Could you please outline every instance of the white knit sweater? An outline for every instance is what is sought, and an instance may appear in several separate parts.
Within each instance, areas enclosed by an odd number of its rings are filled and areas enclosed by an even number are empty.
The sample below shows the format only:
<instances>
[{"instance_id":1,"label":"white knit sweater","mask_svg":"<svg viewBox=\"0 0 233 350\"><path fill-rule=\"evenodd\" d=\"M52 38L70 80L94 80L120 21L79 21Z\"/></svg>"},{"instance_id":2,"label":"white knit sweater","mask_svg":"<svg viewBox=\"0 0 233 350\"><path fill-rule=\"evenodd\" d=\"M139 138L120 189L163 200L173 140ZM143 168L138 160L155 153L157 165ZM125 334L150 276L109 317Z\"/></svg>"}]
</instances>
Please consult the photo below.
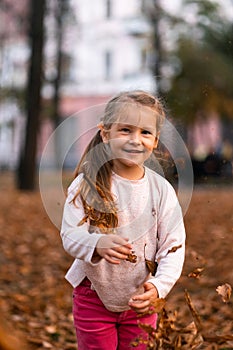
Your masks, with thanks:
<instances>
[{"instance_id":1,"label":"white knit sweater","mask_svg":"<svg viewBox=\"0 0 233 350\"><path fill-rule=\"evenodd\" d=\"M129 180L112 173L112 191L117 202L119 226L116 233L124 237L128 237L137 256L137 263L123 261L118 265L108 263L105 259L101 259L96 264L91 261L97 242L103 234L98 232L89 233L87 223L77 226L84 216L83 207L78 197L76 207L72 201L83 175L78 176L69 187L67 199L64 208L61 233L64 249L75 259L65 278L75 287L87 276L106 308L115 312L120 312L129 309L128 303L132 296L143 292L143 283L147 280L155 285L160 297L165 297L179 278L183 267L185 247L185 231L181 209L173 187L165 179L148 168L145 168L145 176L139 180ZM159 262L156 274L152 276L146 266L145 259Z\"/></svg>"}]
</instances>

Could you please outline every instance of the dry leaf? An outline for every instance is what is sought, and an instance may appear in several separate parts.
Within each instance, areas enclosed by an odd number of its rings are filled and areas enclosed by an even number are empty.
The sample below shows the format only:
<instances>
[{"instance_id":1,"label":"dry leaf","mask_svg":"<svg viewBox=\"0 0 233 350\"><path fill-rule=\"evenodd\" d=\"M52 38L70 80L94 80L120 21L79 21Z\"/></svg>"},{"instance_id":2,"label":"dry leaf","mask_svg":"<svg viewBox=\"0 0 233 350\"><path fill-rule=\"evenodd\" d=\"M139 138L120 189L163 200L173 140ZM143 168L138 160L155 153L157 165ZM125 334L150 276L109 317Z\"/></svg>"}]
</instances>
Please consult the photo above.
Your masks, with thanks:
<instances>
[{"instance_id":1,"label":"dry leaf","mask_svg":"<svg viewBox=\"0 0 233 350\"><path fill-rule=\"evenodd\" d=\"M152 308L153 306L153 310L155 313L159 313L162 310L166 303L166 300L163 298L158 298L153 302L151 304Z\"/></svg>"},{"instance_id":2,"label":"dry leaf","mask_svg":"<svg viewBox=\"0 0 233 350\"><path fill-rule=\"evenodd\" d=\"M77 226L81 226L85 223L87 222L88 218L88 217L86 214L80 222L79 222Z\"/></svg>"},{"instance_id":3,"label":"dry leaf","mask_svg":"<svg viewBox=\"0 0 233 350\"><path fill-rule=\"evenodd\" d=\"M224 283L226 284L217 287L216 290L218 294L222 297L223 302L227 303L228 302L229 302L231 295L232 289L231 285L228 284L228 283Z\"/></svg>"},{"instance_id":4,"label":"dry leaf","mask_svg":"<svg viewBox=\"0 0 233 350\"><path fill-rule=\"evenodd\" d=\"M153 261L152 261L145 259L146 265L149 270L153 276L155 275L157 270L158 264L157 262Z\"/></svg>"},{"instance_id":5,"label":"dry leaf","mask_svg":"<svg viewBox=\"0 0 233 350\"><path fill-rule=\"evenodd\" d=\"M200 267L195 269L190 273L189 272L188 277L190 277L198 279L200 278L201 274L204 269L202 266L202 268Z\"/></svg>"},{"instance_id":6,"label":"dry leaf","mask_svg":"<svg viewBox=\"0 0 233 350\"><path fill-rule=\"evenodd\" d=\"M148 324L145 324L140 322L139 321L138 326L149 334L153 333L155 330L155 328Z\"/></svg>"},{"instance_id":7,"label":"dry leaf","mask_svg":"<svg viewBox=\"0 0 233 350\"><path fill-rule=\"evenodd\" d=\"M151 302L151 306L149 310L150 311L148 311L141 313L138 314L138 317L142 317L146 315L151 315L156 313L160 313L163 308L164 308L166 301L166 300L162 298L158 298L153 302Z\"/></svg>"},{"instance_id":8,"label":"dry leaf","mask_svg":"<svg viewBox=\"0 0 233 350\"><path fill-rule=\"evenodd\" d=\"M46 326L45 329L47 333L51 334L55 334L57 331L57 327L54 325L49 325L51 326Z\"/></svg>"},{"instance_id":9,"label":"dry leaf","mask_svg":"<svg viewBox=\"0 0 233 350\"><path fill-rule=\"evenodd\" d=\"M170 249L167 254L176 252L176 251L182 247L182 244L178 245L180 246L175 246Z\"/></svg>"},{"instance_id":10,"label":"dry leaf","mask_svg":"<svg viewBox=\"0 0 233 350\"><path fill-rule=\"evenodd\" d=\"M202 329L202 325L200 316L197 311L193 304L193 303L189 294L186 289L185 291L185 295L186 301L191 312L195 325L197 329L197 331L200 331Z\"/></svg>"},{"instance_id":11,"label":"dry leaf","mask_svg":"<svg viewBox=\"0 0 233 350\"><path fill-rule=\"evenodd\" d=\"M126 261L128 261L132 263L136 263L137 261L137 256L133 250L130 254L128 254Z\"/></svg>"},{"instance_id":12,"label":"dry leaf","mask_svg":"<svg viewBox=\"0 0 233 350\"><path fill-rule=\"evenodd\" d=\"M43 347L47 349L50 349L54 346L52 344L46 341L43 341L42 343Z\"/></svg>"}]
</instances>

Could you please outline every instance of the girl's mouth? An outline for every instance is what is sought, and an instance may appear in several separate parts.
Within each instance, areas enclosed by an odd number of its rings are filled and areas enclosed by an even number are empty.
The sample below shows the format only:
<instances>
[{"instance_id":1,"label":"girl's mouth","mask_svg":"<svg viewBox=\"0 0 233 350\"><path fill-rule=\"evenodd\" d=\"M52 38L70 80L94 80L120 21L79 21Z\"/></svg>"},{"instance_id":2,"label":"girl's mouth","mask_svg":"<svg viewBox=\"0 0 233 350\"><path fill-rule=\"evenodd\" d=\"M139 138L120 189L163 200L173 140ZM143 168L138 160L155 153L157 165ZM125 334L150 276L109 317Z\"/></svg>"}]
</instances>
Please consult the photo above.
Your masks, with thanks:
<instances>
[{"instance_id":1,"label":"girl's mouth","mask_svg":"<svg viewBox=\"0 0 233 350\"><path fill-rule=\"evenodd\" d=\"M144 152L142 150L138 150L134 149L130 150L124 149L125 152L130 153L136 153L139 154Z\"/></svg>"}]
</instances>

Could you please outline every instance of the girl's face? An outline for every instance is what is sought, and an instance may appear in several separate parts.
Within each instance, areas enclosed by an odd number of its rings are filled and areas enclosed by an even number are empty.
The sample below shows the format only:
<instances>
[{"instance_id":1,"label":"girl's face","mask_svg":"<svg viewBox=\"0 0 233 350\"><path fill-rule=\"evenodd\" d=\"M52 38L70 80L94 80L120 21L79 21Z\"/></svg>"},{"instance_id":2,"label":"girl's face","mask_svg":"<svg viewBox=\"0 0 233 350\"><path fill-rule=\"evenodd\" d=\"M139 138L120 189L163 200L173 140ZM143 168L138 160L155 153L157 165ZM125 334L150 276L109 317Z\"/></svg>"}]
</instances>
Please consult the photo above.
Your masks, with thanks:
<instances>
[{"instance_id":1,"label":"girl's face","mask_svg":"<svg viewBox=\"0 0 233 350\"><path fill-rule=\"evenodd\" d=\"M108 143L110 147L113 164L113 170L118 174L123 177L131 179L138 179L142 177L144 173L143 164L150 156L153 151L157 146L158 142L158 137L156 127L156 116L149 108L136 106L133 105L128 107L126 112L118 118L117 122L112 124L109 130L101 129L101 135L104 143Z\"/></svg>"}]
</instances>

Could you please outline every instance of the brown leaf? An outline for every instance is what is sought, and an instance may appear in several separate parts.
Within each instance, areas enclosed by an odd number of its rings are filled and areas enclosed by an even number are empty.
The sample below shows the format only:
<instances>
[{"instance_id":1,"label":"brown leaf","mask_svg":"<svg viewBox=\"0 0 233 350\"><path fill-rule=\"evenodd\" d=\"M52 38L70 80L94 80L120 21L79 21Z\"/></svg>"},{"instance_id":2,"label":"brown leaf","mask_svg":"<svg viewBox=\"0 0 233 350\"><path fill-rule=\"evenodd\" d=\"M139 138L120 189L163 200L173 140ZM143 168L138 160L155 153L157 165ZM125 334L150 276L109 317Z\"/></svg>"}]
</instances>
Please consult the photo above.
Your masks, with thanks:
<instances>
[{"instance_id":1,"label":"brown leaf","mask_svg":"<svg viewBox=\"0 0 233 350\"><path fill-rule=\"evenodd\" d=\"M137 256L133 250L130 254L128 254L126 261L128 261L132 263L136 263L137 261Z\"/></svg>"},{"instance_id":2,"label":"brown leaf","mask_svg":"<svg viewBox=\"0 0 233 350\"><path fill-rule=\"evenodd\" d=\"M166 302L166 300L162 298L158 298L153 302L151 302L151 306L149 310L150 311L146 311L142 313L140 313L139 312L138 317L142 317L147 315L151 315L156 313L160 313L164 306Z\"/></svg>"},{"instance_id":3,"label":"brown leaf","mask_svg":"<svg viewBox=\"0 0 233 350\"><path fill-rule=\"evenodd\" d=\"M197 329L197 331L200 331L202 328L201 319L195 307L194 306L189 294L186 289L185 291L185 295L186 301L193 317L195 325Z\"/></svg>"},{"instance_id":4,"label":"brown leaf","mask_svg":"<svg viewBox=\"0 0 233 350\"><path fill-rule=\"evenodd\" d=\"M153 306L153 310L155 313L159 313L162 310L166 303L166 300L163 298L158 298L153 302L151 304L152 308Z\"/></svg>"},{"instance_id":5,"label":"brown leaf","mask_svg":"<svg viewBox=\"0 0 233 350\"><path fill-rule=\"evenodd\" d=\"M86 214L78 224L77 226L81 226L85 223L87 222L88 218L88 217Z\"/></svg>"},{"instance_id":6,"label":"brown leaf","mask_svg":"<svg viewBox=\"0 0 233 350\"><path fill-rule=\"evenodd\" d=\"M138 325L139 327L149 334L153 333L155 330L155 328L148 324L146 324L139 322Z\"/></svg>"},{"instance_id":7,"label":"brown leaf","mask_svg":"<svg viewBox=\"0 0 233 350\"><path fill-rule=\"evenodd\" d=\"M182 247L182 244L178 245L180 246L175 246L170 249L167 254L176 252L176 251Z\"/></svg>"},{"instance_id":8,"label":"brown leaf","mask_svg":"<svg viewBox=\"0 0 233 350\"><path fill-rule=\"evenodd\" d=\"M180 333L182 334L182 340L186 346L187 347L182 347L182 349L188 349L186 350L193 349L197 349L203 342L203 338L201 334L199 333L195 324L196 323L192 321L192 322L182 329L180 329Z\"/></svg>"},{"instance_id":9,"label":"brown leaf","mask_svg":"<svg viewBox=\"0 0 233 350\"><path fill-rule=\"evenodd\" d=\"M145 259L146 265L149 270L153 276L156 274L157 269L158 265L157 262Z\"/></svg>"},{"instance_id":10,"label":"brown leaf","mask_svg":"<svg viewBox=\"0 0 233 350\"><path fill-rule=\"evenodd\" d=\"M47 349L50 349L54 346L52 344L46 341L43 341L42 343L43 347Z\"/></svg>"},{"instance_id":11,"label":"brown leaf","mask_svg":"<svg viewBox=\"0 0 233 350\"><path fill-rule=\"evenodd\" d=\"M187 277L190 277L198 279L200 278L201 274L204 269L203 267L200 267L195 269L187 275L189 276Z\"/></svg>"},{"instance_id":12,"label":"brown leaf","mask_svg":"<svg viewBox=\"0 0 233 350\"><path fill-rule=\"evenodd\" d=\"M222 297L223 302L227 303L227 302L231 301L230 300L232 289L231 285L227 283L224 283L226 284L217 287L216 290L218 294Z\"/></svg>"},{"instance_id":13,"label":"brown leaf","mask_svg":"<svg viewBox=\"0 0 233 350\"><path fill-rule=\"evenodd\" d=\"M56 325L49 325L51 326L46 326L45 329L47 333L51 334L55 334L57 332L57 328Z\"/></svg>"}]
</instances>

